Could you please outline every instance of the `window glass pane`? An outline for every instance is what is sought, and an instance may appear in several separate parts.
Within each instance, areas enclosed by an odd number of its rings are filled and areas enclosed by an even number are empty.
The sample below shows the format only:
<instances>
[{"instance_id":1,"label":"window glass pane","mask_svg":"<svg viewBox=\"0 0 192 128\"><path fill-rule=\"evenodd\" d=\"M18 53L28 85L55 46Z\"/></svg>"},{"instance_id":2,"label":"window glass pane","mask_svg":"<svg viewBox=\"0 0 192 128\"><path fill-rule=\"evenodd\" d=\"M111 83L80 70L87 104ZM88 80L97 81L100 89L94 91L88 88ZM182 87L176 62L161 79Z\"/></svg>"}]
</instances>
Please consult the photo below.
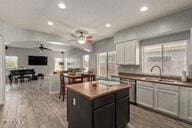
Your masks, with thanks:
<instances>
[{"instance_id":1,"label":"window glass pane","mask_svg":"<svg viewBox=\"0 0 192 128\"><path fill-rule=\"evenodd\" d=\"M16 56L6 56L6 69L17 69L18 65L18 57Z\"/></svg>"},{"instance_id":2,"label":"window glass pane","mask_svg":"<svg viewBox=\"0 0 192 128\"><path fill-rule=\"evenodd\" d=\"M68 58L65 58L64 67L65 70L68 70Z\"/></svg>"},{"instance_id":3,"label":"window glass pane","mask_svg":"<svg viewBox=\"0 0 192 128\"><path fill-rule=\"evenodd\" d=\"M101 77L107 77L107 53L105 52L103 53L98 53L97 56L97 75Z\"/></svg>"},{"instance_id":4,"label":"window glass pane","mask_svg":"<svg viewBox=\"0 0 192 128\"><path fill-rule=\"evenodd\" d=\"M118 65L116 63L116 52L114 51L110 51L112 52L108 52L108 77L110 78L111 75L117 75L118 73Z\"/></svg>"},{"instance_id":5,"label":"window glass pane","mask_svg":"<svg viewBox=\"0 0 192 128\"><path fill-rule=\"evenodd\" d=\"M57 72L62 71L62 67L63 63L62 62L62 58L55 58L55 71Z\"/></svg>"},{"instance_id":6,"label":"window glass pane","mask_svg":"<svg viewBox=\"0 0 192 128\"><path fill-rule=\"evenodd\" d=\"M163 59L163 70L164 74L170 75L172 74L176 75L180 75L181 73L181 71L185 70L186 72L186 49L187 41L178 41L180 42L175 42L167 43L162 46L164 46Z\"/></svg>"},{"instance_id":7,"label":"window glass pane","mask_svg":"<svg viewBox=\"0 0 192 128\"><path fill-rule=\"evenodd\" d=\"M161 45L151 45L149 46L144 46L143 49L143 68L142 68L144 73L151 73L151 68L156 65L156 66L160 66L161 68L162 63L161 50L161 48L162 50ZM155 68L153 71L153 73L158 73L159 71L159 70Z\"/></svg>"},{"instance_id":8,"label":"window glass pane","mask_svg":"<svg viewBox=\"0 0 192 128\"><path fill-rule=\"evenodd\" d=\"M84 55L83 58L83 67L85 70L85 72L88 72L89 68L89 55Z\"/></svg>"}]
</instances>

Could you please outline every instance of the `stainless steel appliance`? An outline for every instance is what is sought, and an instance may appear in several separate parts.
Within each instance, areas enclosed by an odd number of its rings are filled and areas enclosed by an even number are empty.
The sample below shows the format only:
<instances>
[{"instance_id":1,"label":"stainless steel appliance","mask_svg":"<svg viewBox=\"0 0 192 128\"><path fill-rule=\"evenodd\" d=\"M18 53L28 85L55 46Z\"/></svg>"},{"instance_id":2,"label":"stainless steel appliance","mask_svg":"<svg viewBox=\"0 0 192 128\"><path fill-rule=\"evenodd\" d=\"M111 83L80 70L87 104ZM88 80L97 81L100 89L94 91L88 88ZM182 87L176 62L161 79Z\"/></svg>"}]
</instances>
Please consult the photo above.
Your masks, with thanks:
<instances>
[{"instance_id":1,"label":"stainless steel appliance","mask_svg":"<svg viewBox=\"0 0 192 128\"><path fill-rule=\"evenodd\" d=\"M131 103L136 104L137 103L136 98L136 80L127 79L123 78L120 78L120 83L131 85L133 86L129 89L130 101Z\"/></svg>"}]
</instances>

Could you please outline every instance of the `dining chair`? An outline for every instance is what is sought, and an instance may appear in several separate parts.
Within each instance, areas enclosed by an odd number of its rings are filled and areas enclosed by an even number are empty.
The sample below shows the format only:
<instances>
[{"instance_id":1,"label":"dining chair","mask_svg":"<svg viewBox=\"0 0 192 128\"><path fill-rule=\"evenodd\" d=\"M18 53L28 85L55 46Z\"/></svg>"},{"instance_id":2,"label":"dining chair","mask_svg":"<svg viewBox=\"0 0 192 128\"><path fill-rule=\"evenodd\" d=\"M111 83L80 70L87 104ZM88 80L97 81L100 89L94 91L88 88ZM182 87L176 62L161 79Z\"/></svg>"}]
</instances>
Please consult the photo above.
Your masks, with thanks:
<instances>
[{"instance_id":1,"label":"dining chair","mask_svg":"<svg viewBox=\"0 0 192 128\"><path fill-rule=\"evenodd\" d=\"M60 99L62 95L63 97L63 101L64 101L66 93L65 82L63 73L60 73L60 92L59 99Z\"/></svg>"}]
</instances>

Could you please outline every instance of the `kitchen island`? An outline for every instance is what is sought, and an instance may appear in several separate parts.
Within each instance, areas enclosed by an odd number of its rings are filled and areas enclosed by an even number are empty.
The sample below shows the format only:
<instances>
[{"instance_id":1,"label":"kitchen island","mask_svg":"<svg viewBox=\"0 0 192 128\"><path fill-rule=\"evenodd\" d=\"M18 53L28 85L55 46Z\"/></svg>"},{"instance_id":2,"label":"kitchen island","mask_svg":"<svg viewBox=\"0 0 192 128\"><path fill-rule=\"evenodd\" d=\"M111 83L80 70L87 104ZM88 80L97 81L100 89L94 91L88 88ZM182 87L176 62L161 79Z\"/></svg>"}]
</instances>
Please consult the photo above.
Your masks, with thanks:
<instances>
[{"instance_id":1,"label":"kitchen island","mask_svg":"<svg viewBox=\"0 0 192 128\"><path fill-rule=\"evenodd\" d=\"M122 128L126 126L129 121L130 110L129 109L129 89L131 86L123 84L113 85L105 85L100 83L90 82L86 82L84 83L76 84L67 86L68 90L67 105L67 116L68 124L69 128Z\"/></svg>"}]
</instances>

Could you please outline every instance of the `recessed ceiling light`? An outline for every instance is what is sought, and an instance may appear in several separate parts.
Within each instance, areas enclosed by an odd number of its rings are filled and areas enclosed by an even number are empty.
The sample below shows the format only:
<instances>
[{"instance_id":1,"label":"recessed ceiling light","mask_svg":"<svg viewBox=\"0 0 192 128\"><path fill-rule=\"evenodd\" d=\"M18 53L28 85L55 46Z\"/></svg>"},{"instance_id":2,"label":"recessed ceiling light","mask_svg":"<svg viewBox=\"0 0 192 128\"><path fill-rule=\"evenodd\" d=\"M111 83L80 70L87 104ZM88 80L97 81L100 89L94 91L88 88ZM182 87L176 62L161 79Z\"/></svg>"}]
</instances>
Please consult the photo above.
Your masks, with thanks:
<instances>
[{"instance_id":1,"label":"recessed ceiling light","mask_svg":"<svg viewBox=\"0 0 192 128\"><path fill-rule=\"evenodd\" d=\"M51 21L48 21L48 25L53 26L55 24Z\"/></svg>"},{"instance_id":2,"label":"recessed ceiling light","mask_svg":"<svg viewBox=\"0 0 192 128\"><path fill-rule=\"evenodd\" d=\"M65 9L66 7L66 5L65 4L61 2L61 3L58 4L58 7L61 9Z\"/></svg>"},{"instance_id":3,"label":"recessed ceiling light","mask_svg":"<svg viewBox=\"0 0 192 128\"><path fill-rule=\"evenodd\" d=\"M111 27L111 25L112 24L108 23L104 26L109 27Z\"/></svg>"},{"instance_id":4,"label":"recessed ceiling light","mask_svg":"<svg viewBox=\"0 0 192 128\"><path fill-rule=\"evenodd\" d=\"M146 6L144 6L139 9L141 10L139 11L144 12L148 10L148 7Z\"/></svg>"}]
</instances>

